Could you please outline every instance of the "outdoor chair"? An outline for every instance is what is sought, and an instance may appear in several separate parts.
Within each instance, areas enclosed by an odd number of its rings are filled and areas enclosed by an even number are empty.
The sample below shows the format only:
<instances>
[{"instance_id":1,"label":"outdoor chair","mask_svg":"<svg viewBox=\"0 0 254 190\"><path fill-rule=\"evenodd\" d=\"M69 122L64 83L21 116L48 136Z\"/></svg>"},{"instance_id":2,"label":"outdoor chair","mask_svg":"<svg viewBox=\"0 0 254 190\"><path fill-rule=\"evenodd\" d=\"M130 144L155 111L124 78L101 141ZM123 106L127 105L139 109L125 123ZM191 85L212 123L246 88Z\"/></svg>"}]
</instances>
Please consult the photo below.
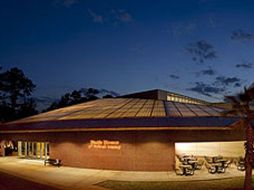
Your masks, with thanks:
<instances>
[{"instance_id":1,"label":"outdoor chair","mask_svg":"<svg viewBox=\"0 0 254 190\"><path fill-rule=\"evenodd\" d=\"M212 163L212 158L208 157L209 156L204 156L205 159L207 163Z\"/></svg>"},{"instance_id":2,"label":"outdoor chair","mask_svg":"<svg viewBox=\"0 0 254 190\"><path fill-rule=\"evenodd\" d=\"M226 169L223 167L218 167L217 172L220 173L225 173Z\"/></svg>"},{"instance_id":3,"label":"outdoor chair","mask_svg":"<svg viewBox=\"0 0 254 190\"><path fill-rule=\"evenodd\" d=\"M208 170L208 172L212 174L216 173L216 167L212 165L207 162L205 162L205 165Z\"/></svg>"},{"instance_id":4,"label":"outdoor chair","mask_svg":"<svg viewBox=\"0 0 254 190\"><path fill-rule=\"evenodd\" d=\"M176 156L180 162L183 162L184 161L184 157L185 153L184 155L176 155Z\"/></svg>"},{"instance_id":5,"label":"outdoor chair","mask_svg":"<svg viewBox=\"0 0 254 190\"><path fill-rule=\"evenodd\" d=\"M237 168L239 171L245 171L245 166L241 164L242 165L238 165Z\"/></svg>"},{"instance_id":6,"label":"outdoor chair","mask_svg":"<svg viewBox=\"0 0 254 190\"><path fill-rule=\"evenodd\" d=\"M194 170L190 169L186 170L185 176L186 175L194 175Z\"/></svg>"},{"instance_id":7,"label":"outdoor chair","mask_svg":"<svg viewBox=\"0 0 254 190\"><path fill-rule=\"evenodd\" d=\"M197 170L201 170L204 163L204 160L200 159L198 159L198 162L195 169Z\"/></svg>"},{"instance_id":8,"label":"outdoor chair","mask_svg":"<svg viewBox=\"0 0 254 190\"><path fill-rule=\"evenodd\" d=\"M244 171L245 169L245 162L243 157L239 157L236 161L235 159L235 164L238 170L240 171Z\"/></svg>"},{"instance_id":9,"label":"outdoor chair","mask_svg":"<svg viewBox=\"0 0 254 190\"><path fill-rule=\"evenodd\" d=\"M194 173L194 171L191 165L188 165L182 163L182 161L181 163L179 159L176 159L175 171L176 175L187 175L185 176L189 175L193 175Z\"/></svg>"},{"instance_id":10,"label":"outdoor chair","mask_svg":"<svg viewBox=\"0 0 254 190\"><path fill-rule=\"evenodd\" d=\"M184 175L183 170L179 169L181 168L176 168L175 171L176 175Z\"/></svg>"},{"instance_id":11,"label":"outdoor chair","mask_svg":"<svg viewBox=\"0 0 254 190\"><path fill-rule=\"evenodd\" d=\"M176 160L175 171L176 175L184 175L183 170L178 167L182 164L181 163L179 157L179 155L176 155L177 159Z\"/></svg>"},{"instance_id":12,"label":"outdoor chair","mask_svg":"<svg viewBox=\"0 0 254 190\"><path fill-rule=\"evenodd\" d=\"M231 166L232 160L228 160L225 164L225 166L223 167L227 168Z\"/></svg>"},{"instance_id":13,"label":"outdoor chair","mask_svg":"<svg viewBox=\"0 0 254 190\"><path fill-rule=\"evenodd\" d=\"M179 165L179 169L182 170L183 174L184 175L189 176L190 175L194 175L194 170L191 165Z\"/></svg>"}]
</instances>

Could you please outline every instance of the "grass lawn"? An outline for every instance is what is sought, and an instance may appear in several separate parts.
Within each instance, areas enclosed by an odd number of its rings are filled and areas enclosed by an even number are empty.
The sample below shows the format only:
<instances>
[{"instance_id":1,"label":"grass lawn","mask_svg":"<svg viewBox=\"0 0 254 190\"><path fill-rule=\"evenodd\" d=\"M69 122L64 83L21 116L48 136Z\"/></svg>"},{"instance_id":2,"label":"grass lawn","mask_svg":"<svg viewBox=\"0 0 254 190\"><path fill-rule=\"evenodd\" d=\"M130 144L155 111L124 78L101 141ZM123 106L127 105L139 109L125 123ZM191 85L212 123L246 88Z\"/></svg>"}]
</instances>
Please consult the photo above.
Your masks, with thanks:
<instances>
[{"instance_id":1,"label":"grass lawn","mask_svg":"<svg viewBox=\"0 0 254 190\"><path fill-rule=\"evenodd\" d=\"M99 186L114 190L238 190L242 189L243 185L243 182L244 178L242 177L233 177L235 178L223 179L214 180L190 181L186 181L182 182L176 181L172 181L150 182L141 182L121 181L105 181L97 184L95 185ZM254 188L254 182L253 184L253 190Z\"/></svg>"}]
</instances>

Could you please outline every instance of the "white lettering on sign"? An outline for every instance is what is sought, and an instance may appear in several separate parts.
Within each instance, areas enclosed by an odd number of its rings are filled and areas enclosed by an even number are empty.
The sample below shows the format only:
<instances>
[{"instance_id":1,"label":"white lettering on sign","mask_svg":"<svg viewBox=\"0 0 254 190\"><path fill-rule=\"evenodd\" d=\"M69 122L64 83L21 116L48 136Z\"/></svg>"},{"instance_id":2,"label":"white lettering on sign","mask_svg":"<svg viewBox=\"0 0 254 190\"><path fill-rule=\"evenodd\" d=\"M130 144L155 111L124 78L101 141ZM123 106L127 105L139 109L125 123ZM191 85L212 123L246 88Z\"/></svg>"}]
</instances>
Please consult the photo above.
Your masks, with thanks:
<instances>
[{"instance_id":1,"label":"white lettering on sign","mask_svg":"<svg viewBox=\"0 0 254 190\"><path fill-rule=\"evenodd\" d=\"M101 140L90 140L90 144L88 146L89 149L93 148L98 149L105 149L120 150L121 148L120 142L118 141Z\"/></svg>"}]
</instances>

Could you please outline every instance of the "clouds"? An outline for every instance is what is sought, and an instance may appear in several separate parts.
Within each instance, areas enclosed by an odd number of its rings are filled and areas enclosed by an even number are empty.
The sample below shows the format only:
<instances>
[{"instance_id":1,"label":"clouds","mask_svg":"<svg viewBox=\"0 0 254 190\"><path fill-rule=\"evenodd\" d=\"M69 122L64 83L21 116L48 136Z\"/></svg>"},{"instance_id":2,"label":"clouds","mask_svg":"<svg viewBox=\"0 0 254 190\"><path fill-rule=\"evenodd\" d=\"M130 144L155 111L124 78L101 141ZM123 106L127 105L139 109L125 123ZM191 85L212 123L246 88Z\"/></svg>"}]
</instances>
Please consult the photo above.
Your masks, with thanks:
<instances>
[{"instance_id":1,"label":"clouds","mask_svg":"<svg viewBox=\"0 0 254 190\"><path fill-rule=\"evenodd\" d=\"M103 16L102 16L98 14L97 14L90 9L88 9L88 12L91 17L92 17L93 21L93 22L97 23L101 23L101 25L104 21L104 20Z\"/></svg>"},{"instance_id":2,"label":"clouds","mask_svg":"<svg viewBox=\"0 0 254 190\"><path fill-rule=\"evenodd\" d=\"M196 82L194 86L195 87L188 88L187 90L193 91L206 96L211 97L214 95L212 94L219 94L225 92L225 87L216 87L210 84L208 84L201 82Z\"/></svg>"},{"instance_id":3,"label":"clouds","mask_svg":"<svg viewBox=\"0 0 254 190\"><path fill-rule=\"evenodd\" d=\"M241 79L237 77L232 77L218 76L220 77L216 77L215 82L212 84L216 85L220 85L224 86L233 85L234 87L238 87L241 86L242 81L243 83L242 79Z\"/></svg>"},{"instance_id":4,"label":"clouds","mask_svg":"<svg viewBox=\"0 0 254 190\"><path fill-rule=\"evenodd\" d=\"M200 40L202 41L199 41L192 43L189 44L188 47L185 48L190 55L192 56L192 60L197 63L205 63L205 61L211 60L217 58L217 53L212 45L204 40Z\"/></svg>"},{"instance_id":5,"label":"clouds","mask_svg":"<svg viewBox=\"0 0 254 190\"><path fill-rule=\"evenodd\" d=\"M90 17L94 23L105 24L105 23L117 25L116 24L126 23L130 23L134 21L132 14L126 10L122 9L112 9L104 10L103 12L99 13L95 10L92 8L87 8L87 12ZM81 1L77 0L52 0L53 4L56 5L65 6L63 7L69 8L73 6L74 4L78 4L82 7L83 6Z\"/></svg>"},{"instance_id":6,"label":"clouds","mask_svg":"<svg viewBox=\"0 0 254 190\"><path fill-rule=\"evenodd\" d=\"M196 72L196 77L203 77L202 81L198 81L194 82L188 84L191 86L186 89L208 97L215 98L221 97L226 94L232 93L236 89L242 88L247 80L241 79L239 74L239 70L233 72L232 70L233 76L224 76L223 74L225 71L218 69L219 74L211 67L204 69L200 69L200 71ZM199 64L206 63L207 60L211 60L217 58L217 53L213 45L203 40L197 41L188 45L186 49L189 54L194 62ZM238 41L249 41L254 39L254 34L239 29L232 32L230 39ZM254 65L248 61L242 61L242 63L231 65L238 69L252 69ZM204 65L200 65L201 68Z\"/></svg>"},{"instance_id":7,"label":"clouds","mask_svg":"<svg viewBox=\"0 0 254 190\"><path fill-rule=\"evenodd\" d=\"M201 73L201 74L206 75L211 75L209 76L215 75L215 70L214 70L210 68L206 70L202 70Z\"/></svg>"},{"instance_id":8,"label":"clouds","mask_svg":"<svg viewBox=\"0 0 254 190\"><path fill-rule=\"evenodd\" d=\"M169 77L173 79L180 79L180 76L174 74L170 74Z\"/></svg>"},{"instance_id":9,"label":"clouds","mask_svg":"<svg viewBox=\"0 0 254 190\"><path fill-rule=\"evenodd\" d=\"M246 62L241 64L237 64L235 65L236 67L237 68L250 69L251 69L253 68L253 64L251 63Z\"/></svg>"},{"instance_id":10,"label":"clouds","mask_svg":"<svg viewBox=\"0 0 254 190\"><path fill-rule=\"evenodd\" d=\"M235 77L217 76L212 82L208 83L202 82L203 81L195 82L193 86L189 88L186 89L209 97L220 96L230 92L230 88L234 87L234 88L243 86L244 80L240 79L241 78Z\"/></svg>"},{"instance_id":11,"label":"clouds","mask_svg":"<svg viewBox=\"0 0 254 190\"><path fill-rule=\"evenodd\" d=\"M196 72L196 76L205 75L212 76L216 74L216 71L210 67L207 69L205 69L198 72Z\"/></svg>"},{"instance_id":12,"label":"clouds","mask_svg":"<svg viewBox=\"0 0 254 190\"><path fill-rule=\"evenodd\" d=\"M99 24L107 23L116 25L118 24L125 23L129 23L133 21L133 18L131 14L125 10L121 9L113 9L110 11L105 12L107 13L101 14L100 14L90 9L88 9L88 12L92 19L94 23L101 23Z\"/></svg>"},{"instance_id":13,"label":"clouds","mask_svg":"<svg viewBox=\"0 0 254 190\"><path fill-rule=\"evenodd\" d=\"M230 37L232 40L245 41L246 41L254 39L254 34L247 32L244 31L240 29L236 30L232 32Z\"/></svg>"},{"instance_id":14,"label":"clouds","mask_svg":"<svg viewBox=\"0 0 254 190\"><path fill-rule=\"evenodd\" d=\"M243 62L238 64L232 65L232 64L227 68L234 67L238 70L233 71L233 68L232 70L233 76L225 76L222 74L226 71L217 68L217 71L211 67L199 69L196 73L194 70L196 77L203 77L201 81L197 81L188 84L191 86L186 89L206 96L215 98L217 97L221 97L226 94L231 93L245 84L247 80L243 80L237 76L241 76L239 69L253 69L254 65L253 63L246 61L241 61ZM213 45L208 42L204 40L200 40L192 43L189 43L187 47L185 48L188 54L190 55L193 62L200 64L199 67L203 67L204 63L208 63L208 61L215 60L213 59L218 58L216 50ZM247 32L241 29L237 29L239 30L234 30L231 34L230 38L235 41L249 41L254 39L254 33ZM194 66L193 64L193 68L197 68Z\"/></svg>"},{"instance_id":15,"label":"clouds","mask_svg":"<svg viewBox=\"0 0 254 190\"><path fill-rule=\"evenodd\" d=\"M129 23L127 22L132 22L133 20L132 15L126 11L124 10L113 9L112 12L112 13L114 16L113 20L114 19L117 20L118 22Z\"/></svg>"}]
</instances>

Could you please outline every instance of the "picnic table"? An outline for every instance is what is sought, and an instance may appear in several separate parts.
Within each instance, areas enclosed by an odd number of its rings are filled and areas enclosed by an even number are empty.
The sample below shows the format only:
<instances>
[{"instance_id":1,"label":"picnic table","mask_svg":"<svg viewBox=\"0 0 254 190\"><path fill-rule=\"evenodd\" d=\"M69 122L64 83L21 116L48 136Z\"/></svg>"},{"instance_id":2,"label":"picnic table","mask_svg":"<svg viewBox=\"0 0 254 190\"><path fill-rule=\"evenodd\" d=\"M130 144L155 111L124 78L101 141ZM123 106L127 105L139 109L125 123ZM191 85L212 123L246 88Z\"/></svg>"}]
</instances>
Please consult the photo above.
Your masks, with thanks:
<instances>
[{"instance_id":1,"label":"picnic table","mask_svg":"<svg viewBox=\"0 0 254 190\"><path fill-rule=\"evenodd\" d=\"M184 154L186 155L177 155L177 157L183 166L184 165L190 165L192 167L193 173L195 170L199 170L201 169L204 162L202 160L198 160L197 157L196 157L192 155L188 155Z\"/></svg>"},{"instance_id":2,"label":"picnic table","mask_svg":"<svg viewBox=\"0 0 254 190\"><path fill-rule=\"evenodd\" d=\"M198 162L197 160L188 160L187 163L192 166L193 169L196 169Z\"/></svg>"},{"instance_id":3,"label":"picnic table","mask_svg":"<svg viewBox=\"0 0 254 190\"><path fill-rule=\"evenodd\" d=\"M219 161L217 160L222 160L224 158L221 156L215 156L213 157L212 158L212 163L215 163Z\"/></svg>"},{"instance_id":4,"label":"picnic table","mask_svg":"<svg viewBox=\"0 0 254 190\"><path fill-rule=\"evenodd\" d=\"M209 172L213 174L216 173L225 173L226 168L227 168L231 161L228 161L230 160L224 158L221 156L215 156L211 158L211 161L210 159L208 163L212 166L208 169Z\"/></svg>"},{"instance_id":5,"label":"picnic table","mask_svg":"<svg viewBox=\"0 0 254 190\"><path fill-rule=\"evenodd\" d=\"M222 163L222 167L226 167L225 168L229 166L227 165L231 162L227 159L221 158L223 159L219 159L215 162Z\"/></svg>"},{"instance_id":6,"label":"picnic table","mask_svg":"<svg viewBox=\"0 0 254 190\"><path fill-rule=\"evenodd\" d=\"M215 172L220 173L225 173L225 167L222 166L224 165L220 162L212 164L215 168Z\"/></svg>"}]
</instances>

